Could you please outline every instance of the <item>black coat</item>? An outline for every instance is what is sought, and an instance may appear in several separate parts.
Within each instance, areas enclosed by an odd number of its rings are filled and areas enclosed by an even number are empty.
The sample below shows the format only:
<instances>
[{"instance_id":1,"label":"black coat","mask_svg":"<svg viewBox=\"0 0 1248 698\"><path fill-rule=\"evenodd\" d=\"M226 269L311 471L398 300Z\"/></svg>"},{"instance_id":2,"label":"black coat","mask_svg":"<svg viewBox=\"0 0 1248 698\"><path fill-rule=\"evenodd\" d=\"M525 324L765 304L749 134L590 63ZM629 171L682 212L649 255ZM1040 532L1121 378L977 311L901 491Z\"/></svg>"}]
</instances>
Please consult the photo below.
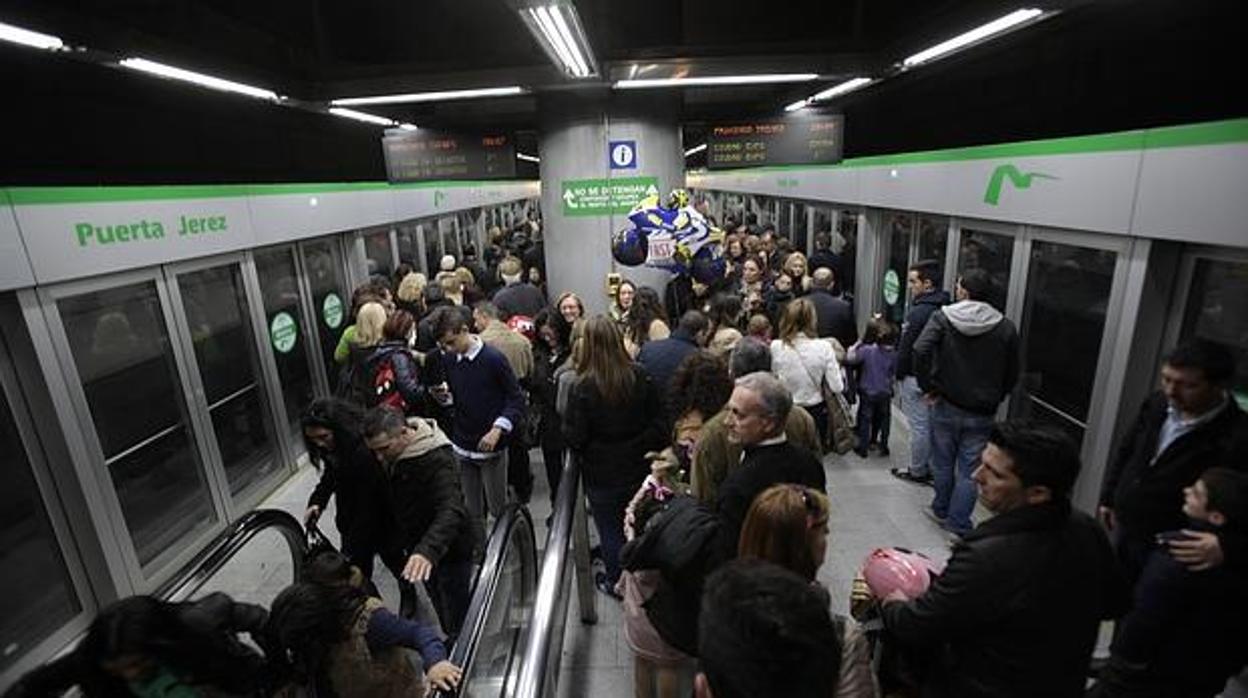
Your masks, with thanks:
<instances>
[{"instance_id":1,"label":"black coat","mask_svg":"<svg viewBox=\"0 0 1248 698\"><path fill-rule=\"evenodd\" d=\"M956 698L1081 698L1101 619L1118 617L1126 609L1126 589L1103 530L1096 521L1063 501L1026 506L1001 514L977 527L956 544L945 570L921 597L907 603L887 603L881 608L886 631L915 655L933 658L933 665L924 681L924 696Z\"/></svg>"},{"instance_id":2,"label":"black coat","mask_svg":"<svg viewBox=\"0 0 1248 698\"><path fill-rule=\"evenodd\" d=\"M720 534L720 552L730 559L736 555L740 532L749 509L757 495L773 485L787 483L804 485L826 493L826 474L818 457L801 447L786 440L782 443L764 446L749 446L744 449L741 463L720 485L716 505L717 515L721 521Z\"/></svg>"},{"instance_id":3,"label":"black coat","mask_svg":"<svg viewBox=\"0 0 1248 698\"><path fill-rule=\"evenodd\" d=\"M395 519L390 544L405 555L420 554L436 564L440 561L457 562L471 561L476 547L483 535L477 521L469 515L461 487L459 468L449 443L418 455L402 457L388 468L389 500Z\"/></svg>"},{"instance_id":4,"label":"black coat","mask_svg":"<svg viewBox=\"0 0 1248 698\"><path fill-rule=\"evenodd\" d=\"M181 630L179 650L185 654L189 666L168 666L174 673L216 691L211 695L256 696L266 695L265 687L269 677L263 657L238 639L236 634L246 632L261 646L268 644L264 632L268 616L264 607L236 602L219 591L196 601L172 605ZM79 686L87 698L125 698L133 695L124 682L103 671L96 662L101 658L87 656L82 644L74 651L30 672L5 693L6 698L30 698L59 695L72 686Z\"/></svg>"},{"instance_id":5,"label":"black coat","mask_svg":"<svg viewBox=\"0 0 1248 698\"><path fill-rule=\"evenodd\" d=\"M533 372L530 378L530 394L532 407L540 410L539 439L543 447L551 451L561 450L565 449L565 441L562 431L562 420L557 410L557 390L556 371L570 358L570 350L564 349L553 353L543 341L539 341L534 344L534 363Z\"/></svg>"},{"instance_id":6,"label":"black coat","mask_svg":"<svg viewBox=\"0 0 1248 698\"><path fill-rule=\"evenodd\" d=\"M1248 472L1248 417L1230 397L1225 408L1216 417L1177 439L1154 461L1162 425L1167 417L1167 400L1161 392L1156 392L1145 401L1130 431L1126 434L1106 472L1099 503L1113 509L1122 535L1137 541L1146 541L1159 532L1182 528L1186 520L1182 512L1184 488L1193 484L1206 469L1217 466ZM1227 563L1248 570L1248 539L1243 535L1221 530L1219 538Z\"/></svg>"},{"instance_id":7,"label":"black coat","mask_svg":"<svg viewBox=\"0 0 1248 698\"><path fill-rule=\"evenodd\" d=\"M379 551L389 518L388 513L380 503L385 501L386 477L376 459L361 438L331 453L317 455L323 472L308 501L308 506L317 506L324 512L332 495L337 497L335 524L340 534L344 551L367 554Z\"/></svg>"},{"instance_id":8,"label":"black coat","mask_svg":"<svg viewBox=\"0 0 1248 698\"><path fill-rule=\"evenodd\" d=\"M913 345L920 335L934 311L950 302L949 294L945 291L937 289L920 295L914 299L910 310L906 316L898 346L898 360L896 375L899 380L914 374L912 354Z\"/></svg>"},{"instance_id":9,"label":"black coat","mask_svg":"<svg viewBox=\"0 0 1248 698\"><path fill-rule=\"evenodd\" d=\"M698 351L698 347L693 338L678 328L668 338L646 342L641 348L637 356L637 362L645 368L659 392L665 406L669 403L671 381L682 361L691 354Z\"/></svg>"},{"instance_id":10,"label":"black coat","mask_svg":"<svg viewBox=\"0 0 1248 698\"><path fill-rule=\"evenodd\" d=\"M644 605L651 624L667 643L692 656L697 654L698 620L704 581L726 558L716 550L715 540L722 522L694 497L677 497L666 504L664 510L651 518L643 532L624 546L621 552L621 566L629 571L656 570L662 575L658 587Z\"/></svg>"},{"instance_id":11,"label":"black coat","mask_svg":"<svg viewBox=\"0 0 1248 698\"><path fill-rule=\"evenodd\" d=\"M586 486L608 487L639 486L650 470L644 454L663 448L666 444L665 426L659 392L644 369L640 365L632 364L635 385L627 401L620 405L607 405L591 381L581 379L572 387L563 421L564 433L568 446L580 456Z\"/></svg>"},{"instance_id":12,"label":"black coat","mask_svg":"<svg viewBox=\"0 0 1248 698\"><path fill-rule=\"evenodd\" d=\"M956 407L983 415L992 415L1017 382L1020 370L1019 336L1011 320L1003 317L992 329L977 335L964 334L956 329L943 312L934 312L913 348L913 370L920 388L926 393L935 393Z\"/></svg>"},{"instance_id":13,"label":"black coat","mask_svg":"<svg viewBox=\"0 0 1248 698\"><path fill-rule=\"evenodd\" d=\"M857 341L858 335L852 306L841 297L832 295L829 291L821 289L813 289L807 298L815 308L817 323L817 334L819 338L834 337L847 349Z\"/></svg>"}]
</instances>

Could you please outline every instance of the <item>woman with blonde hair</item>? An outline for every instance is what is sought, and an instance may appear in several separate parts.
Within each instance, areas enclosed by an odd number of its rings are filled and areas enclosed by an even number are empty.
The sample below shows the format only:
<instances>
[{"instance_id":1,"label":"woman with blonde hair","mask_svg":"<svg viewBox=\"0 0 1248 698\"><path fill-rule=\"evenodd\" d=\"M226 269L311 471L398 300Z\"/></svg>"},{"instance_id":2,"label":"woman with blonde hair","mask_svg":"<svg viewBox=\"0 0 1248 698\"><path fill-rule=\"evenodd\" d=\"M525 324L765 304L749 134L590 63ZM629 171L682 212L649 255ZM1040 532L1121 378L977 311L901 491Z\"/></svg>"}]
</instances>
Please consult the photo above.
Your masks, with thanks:
<instances>
[{"instance_id":1,"label":"woman with blonde hair","mask_svg":"<svg viewBox=\"0 0 1248 698\"><path fill-rule=\"evenodd\" d=\"M815 489L795 484L779 484L766 489L756 497L747 514L739 537L738 558L757 559L780 565L817 585L816 576L826 556L830 507L827 495ZM833 696L837 698L875 698L879 693L871 666L868 644L860 628L851 618L833 614L833 621L841 632L841 658L838 684Z\"/></svg>"},{"instance_id":2,"label":"woman with blonde hair","mask_svg":"<svg viewBox=\"0 0 1248 698\"><path fill-rule=\"evenodd\" d=\"M579 378L571 390L563 425L567 445L581 460L586 491L598 530L606 573L595 582L600 590L618 599L615 587L620 575L619 553L624 541L623 524L626 506L649 472L646 453L665 446L665 426L659 392L644 369L631 361L624 347L623 336L614 321L604 316L595 316L586 321L579 345L574 347L573 359Z\"/></svg>"},{"instance_id":3,"label":"woman with blonde hair","mask_svg":"<svg viewBox=\"0 0 1248 698\"><path fill-rule=\"evenodd\" d=\"M422 317L424 313L423 298L424 290L428 283L427 278L422 272L408 272L401 280L396 291L396 305L410 313L417 318Z\"/></svg>"},{"instance_id":4,"label":"woman with blonde hair","mask_svg":"<svg viewBox=\"0 0 1248 698\"><path fill-rule=\"evenodd\" d=\"M438 276L438 283L443 292L444 297L457 306L464 305L463 288L463 282L461 278L453 272L441 273Z\"/></svg>"},{"instance_id":5,"label":"woman with blonde hair","mask_svg":"<svg viewBox=\"0 0 1248 698\"><path fill-rule=\"evenodd\" d=\"M361 305L356 315L353 334L349 337L346 364L340 375L336 395L364 407L371 407L372 385L369 358L385 338L384 330L388 317L385 307L380 302L370 301Z\"/></svg>"},{"instance_id":6,"label":"woman with blonde hair","mask_svg":"<svg viewBox=\"0 0 1248 698\"><path fill-rule=\"evenodd\" d=\"M811 278L808 273L808 264L806 256L800 252L793 252L786 257L782 265L782 272L791 278L793 283L792 288L795 296L803 296L810 292L811 284Z\"/></svg>"},{"instance_id":7,"label":"woman with blonde hair","mask_svg":"<svg viewBox=\"0 0 1248 698\"><path fill-rule=\"evenodd\" d=\"M840 393L844 388L841 369L831 343L817 338L815 309L808 299L800 298L791 301L785 306L780 319L778 339L773 340L770 346L773 359L773 371L790 392L794 403L806 409L814 419L823 443L827 442L829 410L824 397L825 388L832 393Z\"/></svg>"}]
</instances>

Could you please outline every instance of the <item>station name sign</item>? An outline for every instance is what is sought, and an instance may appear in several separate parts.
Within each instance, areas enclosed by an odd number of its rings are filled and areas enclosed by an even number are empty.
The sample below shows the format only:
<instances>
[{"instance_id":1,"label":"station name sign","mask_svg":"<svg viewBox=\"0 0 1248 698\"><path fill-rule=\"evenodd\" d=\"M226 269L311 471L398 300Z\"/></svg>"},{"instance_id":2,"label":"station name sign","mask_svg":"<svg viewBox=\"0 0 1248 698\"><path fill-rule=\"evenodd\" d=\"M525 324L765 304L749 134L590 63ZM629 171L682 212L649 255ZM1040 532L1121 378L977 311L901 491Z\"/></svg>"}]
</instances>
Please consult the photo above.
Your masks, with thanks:
<instances>
[{"instance_id":1,"label":"station name sign","mask_svg":"<svg viewBox=\"0 0 1248 698\"><path fill-rule=\"evenodd\" d=\"M516 176L514 138L509 134L469 135L421 129L411 131L395 130L387 131L382 140L388 180L393 183L414 182L430 180L485 179L512 178Z\"/></svg>"},{"instance_id":2,"label":"station name sign","mask_svg":"<svg viewBox=\"0 0 1248 698\"><path fill-rule=\"evenodd\" d=\"M709 131L707 158L707 169L731 169L775 165L797 165L832 164L842 161L844 115L827 115L811 116L803 115L784 118L715 125Z\"/></svg>"}]
</instances>

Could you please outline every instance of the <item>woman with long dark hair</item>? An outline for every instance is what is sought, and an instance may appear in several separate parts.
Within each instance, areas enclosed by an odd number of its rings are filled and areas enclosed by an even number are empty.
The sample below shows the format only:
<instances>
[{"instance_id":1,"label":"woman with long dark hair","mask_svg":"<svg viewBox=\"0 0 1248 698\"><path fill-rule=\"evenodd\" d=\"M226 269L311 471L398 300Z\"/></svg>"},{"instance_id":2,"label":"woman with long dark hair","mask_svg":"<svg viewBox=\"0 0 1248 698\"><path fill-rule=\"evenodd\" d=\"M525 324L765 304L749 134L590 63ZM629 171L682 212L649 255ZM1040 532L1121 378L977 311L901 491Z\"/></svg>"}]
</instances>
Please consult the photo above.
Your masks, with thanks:
<instances>
[{"instance_id":1,"label":"woman with long dark hair","mask_svg":"<svg viewBox=\"0 0 1248 698\"><path fill-rule=\"evenodd\" d=\"M707 347L717 356L726 357L742 338L743 300L740 294L728 292L719 292L711 298L707 314L712 326L711 338Z\"/></svg>"},{"instance_id":2,"label":"woman with long dark hair","mask_svg":"<svg viewBox=\"0 0 1248 698\"><path fill-rule=\"evenodd\" d=\"M405 619L387 610L378 599L368 596L362 588L363 576L346 558L334 551L324 551L309 561L305 581L287 588L274 601L268 624L268 639L276 649L276 670L287 685L302 686L319 698L419 698L425 695L425 686L406 657L405 648L418 651L431 686L449 691L457 686L463 672L447 660L447 652L435 629L421 622Z\"/></svg>"},{"instance_id":3,"label":"woman with long dark hair","mask_svg":"<svg viewBox=\"0 0 1248 698\"><path fill-rule=\"evenodd\" d=\"M654 288L643 286L637 289L636 296L623 322L625 346L630 357L635 358L641 347L648 341L666 339L671 335L668 320L661 300Z\"/></svg>"},{"instance_id":4,"label":"woman with long dark hair","mask_svg":"<svg viewBox=\"0 0 1248 698\"><path fill-rule=\"evenodd\" d=\"M401 606L405 610L413 606L414 596L410 584L403 581L401 573L405 562L401 554L391 553L387 540L390 515L386 507L386 481L378 463L365 444L362 433L364 414L361 408L344 400L323 398L312 401L301 418L304 441L312 464L321 471L321 478L308 500L304 520L307 525L315 524L327 506L332 495L337 501L335 524L340 534L343 553L362 571L367 581L372 577L374 556L379 554L398 582L402 597Z\"/></svg>"},{"instance_id":5,"label":"woman with long dark hair","mask_svg":"<svg viewBox=\"0 0 1248 698\"><path fill-rule=\"evenodd\" d=\"M562 420L557 410L557 389L556 372L571 358L571 327L558 305L540 312L534 322L537 338L533 344L534 366L530 381L530 387L532 408L539 410L538 441L541 446L552 508L555 500L563 462L563 456L566 445L562 430Z\"/></svg>"},{"instance_id":6,"label":"woman with long dark hair","mask_svg":"<svg viewBox=\"0 0 1248 698\"><path fill-rule=\"evenodd\" d=\"M190 603L167 603L149 596L137 596L123 599L102 610L92 623L83 641L69 654L29 673L5 693L5 697L52 697L75 685L89 698L115 698L157 696L266 696L269 678L264 657L238 640L236 633L247 632L262 646L267 646L263 632L268 613L259 606L235 602L220 592Z\"/></svg>"},{"instance_id":7,"label":"woman with long dark hair","mask_svg":"<svg viewBox=\"0 0 1248 698\"><path fill-rule=\"evenodd\" d=\"M568 445L580 458L586 490L599 534L606 571L605 577L596 581L600 590L618 598L614 590L620 574L619 553L624 541L623 522L626 506L648 473L646 452L661 449L665 443L663 412L659 393L642 367L632 362L624 347L624 340L617 326L608 317L598 316L589 319L585 324L576 366L579 379L572 389L564 419L564 432Z\"/></svg>"}]
</instances>

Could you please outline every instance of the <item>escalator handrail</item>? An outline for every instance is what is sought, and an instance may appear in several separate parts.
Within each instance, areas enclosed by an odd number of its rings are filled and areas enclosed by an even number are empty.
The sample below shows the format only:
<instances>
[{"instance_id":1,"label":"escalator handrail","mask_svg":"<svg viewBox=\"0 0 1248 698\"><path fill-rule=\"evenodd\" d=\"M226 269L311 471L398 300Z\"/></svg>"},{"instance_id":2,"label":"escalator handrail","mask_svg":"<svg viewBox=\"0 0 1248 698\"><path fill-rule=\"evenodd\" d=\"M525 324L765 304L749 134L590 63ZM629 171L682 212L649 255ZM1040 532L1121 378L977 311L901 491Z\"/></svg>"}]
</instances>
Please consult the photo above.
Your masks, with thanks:
<instances>
[{"instance_id":1,"label":"escalator handrail","mask_svg":"<svg viewBox=\"0 0 1248 698\"><path fill-rule=\"evenodd\" d=\"M216 537L175 575L158 588L154 595L163 601L176 602L189 600L247 544L258 534L271 528L277 530L290 547L293 567L293 582L298 582L302 577L307 542L305 530L296 518L287 512L274 509L256 509L242 516Z\"/></svg>"},{"instance_id":2,"label":"escalator handrail","mask_svg":"<svg viewBox=\"0 0 1248 698\"><path fill-rule=\"evenodd\" d=\"M449 661L462 669L465 682L472 674L472 666L494 596L506 567L508 544L515 539L511 533L519 526L523 525L520 536L527 532L530 550L536 550L531 516L525 507L514 503L508 505L500 517L496 519L487 543L485 555L461 629L460 634L450 652ZM433 698L449 698L457 693L436 690L430 694Z\"/></svg>"},{"instance_id":3,"label":"escalator handrail","mask_svg":"<svg viewBox=\"0 0 1248 698\"><path fill-rule=\"evenodd\" d=\"M565 454L563 471L560 477L554 512L543 555L531 619L517 685L509 695L515 698L541 698L546 695L551 651L559 654L562 650L562 625L565 621L569 595L564 593L566 576L569 572L570 546L577 497L580 492L580 468L576 458L569 449ZM557 647L555 635L557 629L559 638Z\"/></svg>"}]
</instances>

